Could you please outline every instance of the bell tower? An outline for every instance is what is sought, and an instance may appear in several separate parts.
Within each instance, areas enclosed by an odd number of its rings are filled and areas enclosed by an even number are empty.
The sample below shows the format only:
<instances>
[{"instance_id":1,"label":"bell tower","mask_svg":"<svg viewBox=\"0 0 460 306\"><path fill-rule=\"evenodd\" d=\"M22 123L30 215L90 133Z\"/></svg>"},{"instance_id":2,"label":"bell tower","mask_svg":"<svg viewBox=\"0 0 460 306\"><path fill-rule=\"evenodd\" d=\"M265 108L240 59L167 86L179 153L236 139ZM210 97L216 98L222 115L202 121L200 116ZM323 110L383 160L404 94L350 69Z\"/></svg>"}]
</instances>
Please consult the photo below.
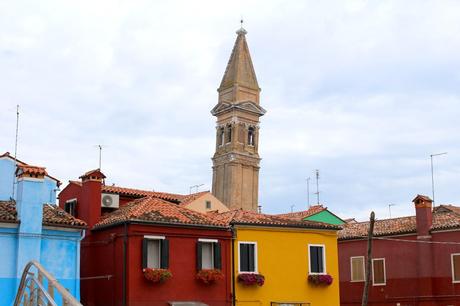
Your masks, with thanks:
<instances>
[{"instance_id":1,"label":"bell tower","mask_svg":"<svg viewBox=\"0 0 460 306\"><path fill-rule=\"evenodd\" d=\"M231 209L241 209L251 211L258 211L258 194L259 168L260 158L258 153L259 135L259 118L267 112L259 104L259 97L260 91L246 40L247 31L241 27L237 32L237 37L221 83L218 89L218 104L212 109L211 114L217 117L216 134L216 146L215 153L212 159L213 163L213 176L212 193L220 200Z\"/></svg>"}]
</instances>

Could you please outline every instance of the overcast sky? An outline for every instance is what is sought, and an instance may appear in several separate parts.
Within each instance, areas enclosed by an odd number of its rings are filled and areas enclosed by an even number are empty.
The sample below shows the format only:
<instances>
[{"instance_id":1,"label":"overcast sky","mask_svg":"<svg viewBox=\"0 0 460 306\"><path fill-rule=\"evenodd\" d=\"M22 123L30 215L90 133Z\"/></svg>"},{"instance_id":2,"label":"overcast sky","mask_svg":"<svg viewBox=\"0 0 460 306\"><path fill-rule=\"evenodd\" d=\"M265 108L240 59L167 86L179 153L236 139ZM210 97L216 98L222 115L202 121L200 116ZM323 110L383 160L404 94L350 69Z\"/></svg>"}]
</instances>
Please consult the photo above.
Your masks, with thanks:
<instances>
[{"instance_id":1,"label":"overcast sky","mask_svg":"<svg viewBox=\"0 0 460 306\"><path fill-rule=\"evenodd\" d=\"M47 167L48 172L65 183L98 166L98 144L104 144L102 168L109 184L187 194L191 185L204 184L200 190L211 189L211 158L215 145L215 119L209 112L217 102L217 89L225 69L242 15L261 92L261 104L268 112L261 118L260 145L261 164L259 200L266 213L280 213L304 209L308 206L306 177L310 177L310 202L316 204L314 170L320 169L320 202L343 218L366 219L372 209L380 219L389 217L388 204L393 203L392 216L415 214L411 201L418 194L431 195L430 154L444 152L449 154L435 158L436 203L460 203L460 1L454 1L165 1L6 1L0 1L0 151L14 151L16 104L20 105L18 157L29 163Z\"/></svg>"}]
</instances>

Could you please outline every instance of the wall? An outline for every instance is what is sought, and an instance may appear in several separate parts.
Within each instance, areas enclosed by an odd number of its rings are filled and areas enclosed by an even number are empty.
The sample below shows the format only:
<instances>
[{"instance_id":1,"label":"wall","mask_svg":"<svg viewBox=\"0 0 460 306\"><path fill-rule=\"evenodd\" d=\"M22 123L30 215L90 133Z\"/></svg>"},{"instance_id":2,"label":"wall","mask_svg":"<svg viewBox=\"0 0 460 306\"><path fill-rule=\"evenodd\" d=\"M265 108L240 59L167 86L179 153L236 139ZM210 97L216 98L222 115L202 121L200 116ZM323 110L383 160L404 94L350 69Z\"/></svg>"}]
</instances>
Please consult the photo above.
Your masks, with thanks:
<instances>
[{"instance_id":1,"label":"wall","mask_svg":"<svg viewBox=\"0 0 460 306\"><path fill-rule=\"evenodd\" d=\"M17 233L18 231L17 224L0 223L0 258L2 259L2 263L0 266L0 305L12 305L15 295L16 285L18 281L16 276L17 254Z\"/></svg>"},{"instance_id":2,"label":"wall","mask_svg":"<svg viewBox=\"0 0 460 306\"><path fill-rule=\"evenodd\" d=\"M195 200L184 206L189 209L200 212L205 213L209 211L214 211L225 212L230 210L220 201L214 196L210 193L206 193L201 196ZM211 207L210 209L206 209L206 201L210 201L211 203Z\"/></svg>"},{"instance_id":3,"label":"wall","mask_svg":"<svg viewBox=\"0 0 460 306\"><path fill-rule=\"evenodd\" d=\"M237 227L237 241L257 241L258 272L265 276L265 284L260 287L246 287L236 282L236 305L269 305L272 301L280 302L299 301L310 302L312 306L339 306L339 294L337 240L336 232L316 230L261 228ZM326 249L326 272L332 276L334 280L330 286L322 287L315 287L307 282L308 272L308 244L324 244ZM235 260L235 275L238 275L238 251L237 242L235 242L234 252Z\"/></svg>"},{"instance_id":4,"label":"wall","mask_svg":"<svg viewBox=\"0 0 460 306\"><path fill-rule=\"evenodd\" d=\"M12 195L13 183L13 179L15 178L14 174L16 169L14 163L10 158L6 157L2 157L1 159L0 157L0 200L5 200L3 201L10 200L10 199Z\"/></svg>"},{"instance_id":5,"label":"wall","mask_svg":"<svg viewBox=\"0 0 460 306\"><path fill-rule=\"evenodd\" d=\"M231 306L231 269L230 250L231 232L227 230L216 230L170 226L140 225L130 225L126 228L128 232L127 251L127 289L126 293L127 305L145 306L150 305L166 306L168 301L201 301L213 306ZM84 241L82 249L82 277L96 277L106 275L112 275L111 279L103 278L82 281L82 301L85 306L93 306L100 305L109 306L122 305L123 289L123 226L118 226L103 230L95 231ZM144 235L156 235L165 236L169 241L170 246L169 269L174 276L163 284L156 284L146 281L142 272L142 240ZM196 245L198 238L206 238L217 239L221 242L222 250L222 270L225 275L225 279L215 284L208 286L201 284L195 279L196 273Z\"/></svg>"},{"instance_id":6,"label":"wall","mask_svg":"<svg viewBox=\"0 0 460 306\"><path fill-rule=\"evenodd\" d=\"M460 253L460 245L433 244L417 243L416 235L407 235L403 236L393 236L391 241L387 240L374 240L373 249L373 258L385 258L386 278L386 286L370 286L369 297L369 305L395 305L399 302L402 306L429 305L460 305L458 302L453 302L460 299L460 284L452 284L452 277L450 253ZM367 240L351 240L349 241L339 241L340 281L340 292L342 305L360 305L361 301L364 282L350 282L350 256L364 256L367 252ZM460 242L459 232L434 233L432 241L455 241ZM420 247L431 247L432 259L426 256L426 250L421 250ZM429 269L431 276L421 275L421 268ZM409 240L415 242L400 241L396 240Z\"/></svg>"}]
</instances>

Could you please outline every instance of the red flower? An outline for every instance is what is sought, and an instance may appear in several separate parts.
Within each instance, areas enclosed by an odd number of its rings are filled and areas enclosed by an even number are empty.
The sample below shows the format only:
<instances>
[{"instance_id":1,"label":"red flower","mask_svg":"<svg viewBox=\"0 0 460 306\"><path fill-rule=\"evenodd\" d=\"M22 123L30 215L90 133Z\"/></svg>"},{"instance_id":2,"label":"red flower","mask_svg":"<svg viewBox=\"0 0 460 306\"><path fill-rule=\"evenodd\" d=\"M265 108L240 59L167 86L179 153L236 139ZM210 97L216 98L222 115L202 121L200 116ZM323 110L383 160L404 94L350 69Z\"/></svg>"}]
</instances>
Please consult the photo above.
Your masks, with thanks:
<instances>
[{"instance_id":1,"label":"red flower","mask_svg":"<svg viewBox=\"0 0 460 306\"><path fill-rule=\"evenodd\" d=\"M165 269L144 268L143 270L144 276L146 279L152 282L158 282L162 283L172 277L172 273L169 270Z\"/></svg>"},{"instance_id":2,"label":"red flower","mask_svg":"<svg viewBox=\"0 0 460 306\"><path fill-rule=\"evenodd\" d=\"M209 284L216 283L214 282L224 279L224 274L220 271L222 270L214 269L203 269L198 272L196 276L196 279L208 285Z\"/></svg>"},{"instance_id":3,"label":"red flower","mask_svg":"<svg viewBox=\"0 0 460 306\"><path fill-rule=\"evenodd\" d=\"M260 274L250 273L240 273L237 278L237 281L242 284L246 286L250 286L255 285L261 286L264 284L265 278L264 276Z\"/></svg>"},{"instance_id":4,"label":"red flower","mask_svg":"<svg viewBox=\"0 0 460 306\"><path fill-rule=\"evenodd\" d=\"M333 280L332 276L327 274L314 274L308 276L308 281L314 285L328 285L332 284Z\"/></svg>"}]
</instances>

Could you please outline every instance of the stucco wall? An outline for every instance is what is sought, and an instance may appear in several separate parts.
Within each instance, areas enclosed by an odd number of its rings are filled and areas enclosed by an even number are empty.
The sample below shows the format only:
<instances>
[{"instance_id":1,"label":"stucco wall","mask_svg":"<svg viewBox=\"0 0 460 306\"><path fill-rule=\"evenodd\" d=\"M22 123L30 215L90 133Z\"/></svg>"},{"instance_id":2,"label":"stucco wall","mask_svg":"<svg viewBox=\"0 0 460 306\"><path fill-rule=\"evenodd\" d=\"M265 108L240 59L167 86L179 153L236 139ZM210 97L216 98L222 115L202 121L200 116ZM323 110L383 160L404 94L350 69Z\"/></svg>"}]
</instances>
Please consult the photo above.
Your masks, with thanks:
<instances>
[{"instance_id":1,"label":"stucco wall","mask_svg":"<svg viewBox=\"0 0 460 306\"><path fill-rule=\"evenodd\" d=\"M268 228L254 228L238 228L234 249L235 263L235 276L238 275L238 241L257 242L258 273L265 275L265 284L260 287L247 287L236 282L235 292L237 301L236 305L270 305L270 302L283 302L296 301L309 302L313 306L321 305L334 306L339 306L339 294L337 240L336 232L324 231L315 231ZM308 272L308 244L324 244L326 255L326 272L334 278L333 283L329 286L315 287L307 282Z\"/></svg>"},{"instance_id":2,"label":"stucco wall","mask_svg":"<svg viewBox=\"0 0 460 306\"><path fill-rule=\"evenodd\" d=\"M210 193L206 193L200 197L185 206L189 209L205 213L210 211L214 211L218 210L220 212L225 212L229 210L224 204ZM210 201L211 205L211 208L209 209L206 208L206 201Z\"/></svg>"}]
</instances>

